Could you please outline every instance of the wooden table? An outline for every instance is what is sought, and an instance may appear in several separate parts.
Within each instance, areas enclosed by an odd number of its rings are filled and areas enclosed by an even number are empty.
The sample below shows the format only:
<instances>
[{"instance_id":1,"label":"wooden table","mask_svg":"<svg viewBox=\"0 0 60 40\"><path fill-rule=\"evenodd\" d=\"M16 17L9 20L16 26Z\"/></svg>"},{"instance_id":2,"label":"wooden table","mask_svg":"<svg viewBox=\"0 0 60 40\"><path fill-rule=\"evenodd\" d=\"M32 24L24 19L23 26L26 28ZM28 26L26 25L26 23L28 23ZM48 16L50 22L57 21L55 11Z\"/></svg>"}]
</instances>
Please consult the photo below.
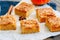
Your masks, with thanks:
<instances>
[{"instance_id":1,"label":"wooden table","mask_svg":"<svg viewBox=\"0 0 60 40\"><path fill-rule=\"evenodd\" d=\"M57 4L57 10L60 11L60 0L50 0Z\"/></svg>"}]
</instances>

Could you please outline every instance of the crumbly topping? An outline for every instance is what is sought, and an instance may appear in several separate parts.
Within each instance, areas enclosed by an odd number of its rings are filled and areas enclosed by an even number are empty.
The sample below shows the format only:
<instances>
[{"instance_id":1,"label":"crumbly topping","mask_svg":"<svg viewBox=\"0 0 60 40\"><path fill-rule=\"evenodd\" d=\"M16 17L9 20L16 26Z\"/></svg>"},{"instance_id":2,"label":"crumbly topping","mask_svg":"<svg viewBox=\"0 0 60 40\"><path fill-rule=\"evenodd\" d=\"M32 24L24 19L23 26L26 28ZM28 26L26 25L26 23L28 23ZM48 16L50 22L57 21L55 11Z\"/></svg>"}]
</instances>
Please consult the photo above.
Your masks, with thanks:
<instances>
[{"instance_id":1,"label":"crumbly topping","mask_svg":"<svg viewBox=\"0 0 60 40\"><path fill-rule=\"evenodd\" d=\"M54 17L50 17L52 18L48 18L48 22L52 24L50 25L54 25L56 27L60 27L60 18Z\"/></svg>"},{"instance_id":2,"label":"crumbly topping","mask_svg":"<svg viewBox=\"0 0 60 40\"><path fill-rule=\"evenodd\" d=\"M33 27L38 25L36 21L37 20L22 20L22 25L24 25L26 27L32 27L33 25Z\"/></svg>"},{"instance_id":3,"label":"crumbly topping","mask_svg":"<svg viewBox=\"0 0 60 40\"><path fill-rule=\"evenodd\" d=\"M52 9L53 8L39 8L41 9L37 9L37 11L39 15L44 16L50 16L51 14L51 16L54 15L55 15ZM39 14L39 13L40 13L41 14Z\"/></svg>"},{"instance_id":4,"label":"crumbly topping","mask_svg":"<svg viewBox=\"0 0 60 40\"><path fill-rule=\"evenodd\" d=\"M5 16L0 16L0 25L6 24L10 24L11 22L11 24L15 23L15 18L11 15L3 15Z\"/></svg>"},{"instance_id":5,"label":"crumbly topping","mask_svg":"<svg viewBox=\"0 0 60 40\"><path fill-rule=\"evenodd\" d=\"M20 6L15 7L21 11L28 11L34 7L33 5L23 2L19 5Z\"/></svg>"}]
</instances>

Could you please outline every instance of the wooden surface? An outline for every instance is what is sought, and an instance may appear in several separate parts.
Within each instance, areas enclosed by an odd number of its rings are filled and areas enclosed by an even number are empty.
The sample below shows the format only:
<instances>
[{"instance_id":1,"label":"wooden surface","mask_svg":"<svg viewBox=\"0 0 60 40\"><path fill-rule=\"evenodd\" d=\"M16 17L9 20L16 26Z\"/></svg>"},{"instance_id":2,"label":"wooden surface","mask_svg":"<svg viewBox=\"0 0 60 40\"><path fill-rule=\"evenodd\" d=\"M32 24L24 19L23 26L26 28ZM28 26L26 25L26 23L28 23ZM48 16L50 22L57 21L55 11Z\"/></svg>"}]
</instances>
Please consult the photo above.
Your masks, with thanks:
<instances>
[{"instance_id":1,"label":"wooden surface","mask_svg":"<svg viewBox=\"0 0 60 40\"><path fill-rule=\"evenodd\" d=\"M50 0L57 4L57 10L60 11L60 0Z\"/></svg>"}]
</instances>

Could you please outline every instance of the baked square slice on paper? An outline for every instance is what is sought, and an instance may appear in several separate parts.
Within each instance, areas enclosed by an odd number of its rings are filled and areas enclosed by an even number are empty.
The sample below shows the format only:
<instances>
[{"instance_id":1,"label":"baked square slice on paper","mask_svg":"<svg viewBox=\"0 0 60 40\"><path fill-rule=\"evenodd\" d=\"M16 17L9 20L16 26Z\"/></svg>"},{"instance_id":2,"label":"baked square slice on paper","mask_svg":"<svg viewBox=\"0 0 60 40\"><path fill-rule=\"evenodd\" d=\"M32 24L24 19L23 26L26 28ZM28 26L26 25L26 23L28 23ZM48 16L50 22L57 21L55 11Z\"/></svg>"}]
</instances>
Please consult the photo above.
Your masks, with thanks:
<instances>
[{"instance_id":1,"label":"baked square slice on paper","mask_svg":"<svg viewBox=\"0 0 60 40\"><path fill-rule=\"evenodd\" d=\"M24 34L34 33L39 32L39 26L36 20L21 20L21 33Z\"/></svg>"},{"instance_id":2,"label":"baked square slice on paper","mask_svg":"<svg viewBox=\"0 0 60 40\"><path fill-rule=\"evenodd\" d=\"M22 3L18 5L15 9L15 14L19 16L21 16L25 18L29 16L32 12L34 10L34 6L31 4L25 3L27 2L22 2Z\"/></svg>"},{"instance_id":3,"label":"baked square slice on paper","mask_svg":"<svg viewBox=\"0 0 60 40\"><path fill-rule=\"evenodd\" d=\"M56 17L51 17L47 19L46 20L46 25L51 32L55 32L60 31L60 18Z\"/></svg>"},{"instance_id":4,"label":"baked square slice on paper","mask_svg":"<svg viewBox=\"0 0 60 40\"><path fill-rule=\"evenodd\" d=\"M0 16L0 30L15 30L16 28L16 21L14 17L15 16L9 15L3 15L5 16Z\"/></svg>"},{"instance_id":5,"label":"baked square slice on paper","mask_svg":"<svg viewBox=\"0 0 60 40\"><path fill-rule=\"evenodd\" d=\"M52 8L38 8L40 9L36 9L36 16L39 22L45 22L46 18L50 16L53 17L51 16L55 16L55 14Z\"/></svg>"}]
</instances>

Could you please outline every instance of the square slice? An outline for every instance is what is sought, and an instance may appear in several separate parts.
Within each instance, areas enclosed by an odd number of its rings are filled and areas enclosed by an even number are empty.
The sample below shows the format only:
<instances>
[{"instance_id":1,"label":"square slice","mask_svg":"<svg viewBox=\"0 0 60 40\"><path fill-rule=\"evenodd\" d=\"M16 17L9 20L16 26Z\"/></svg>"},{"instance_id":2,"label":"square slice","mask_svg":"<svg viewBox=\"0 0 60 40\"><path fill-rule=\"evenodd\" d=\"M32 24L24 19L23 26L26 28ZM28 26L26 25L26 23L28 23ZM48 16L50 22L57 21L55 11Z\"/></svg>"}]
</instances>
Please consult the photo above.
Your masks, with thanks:
<instances>
[{"instance_id":1,"label":"square slice","mask_svg":"<svg viewBox=\"0 0 60 40\"><path fill-rule=\"evenodd\" d=\"M51 32L53 32L60 31L60 18L55 17L51 17L47 19L46 20L46 25Z\"/></svg>"},{"instance_id":2,"label":"square slice","mask_svg":"<svg viewBox=\"0 0 60 40\"><path fill-rule=\"evenodd\" d=\"M45 22L46 18L50 16L53 17L51 16L55 16L54 12L53 12L52 8L39 8L41 9L36 9L36 17L38 18L39 22Z\"/></svg>"},{"instance_id":3,"label":"square slice","mask_svg":"<svg viewBox=\"0 0 60 40\"><path fill-rule=\"evenodd\" d=\"M34 6L31 4L25 3L27 2L22 2L22 3L18 5L15 9L15 14L19 16L21 16L25 18L29 16L34 9Z\"/></svg>"},{"instance_id":4,"label":"square slice","mask_svg":"<svg viewBox=\"0 0 60 40\"><path fill-rule=\"evenodd\" d=\"M15 18L11 15L3 15L5 16L0 16L0 30L15 30L16 28L16 22Z\"/></svg>"},{"instance_id":5,"label":"square slice","mask_svg":"<svg viewBox=\"0 0 60 40\"><path fill-rule=\"evenodd\" d=\"M21 20L21 33L23 34L27 34L32 33L39 32L39 26L36 20Z\"/></svg>"}]
</instances>

